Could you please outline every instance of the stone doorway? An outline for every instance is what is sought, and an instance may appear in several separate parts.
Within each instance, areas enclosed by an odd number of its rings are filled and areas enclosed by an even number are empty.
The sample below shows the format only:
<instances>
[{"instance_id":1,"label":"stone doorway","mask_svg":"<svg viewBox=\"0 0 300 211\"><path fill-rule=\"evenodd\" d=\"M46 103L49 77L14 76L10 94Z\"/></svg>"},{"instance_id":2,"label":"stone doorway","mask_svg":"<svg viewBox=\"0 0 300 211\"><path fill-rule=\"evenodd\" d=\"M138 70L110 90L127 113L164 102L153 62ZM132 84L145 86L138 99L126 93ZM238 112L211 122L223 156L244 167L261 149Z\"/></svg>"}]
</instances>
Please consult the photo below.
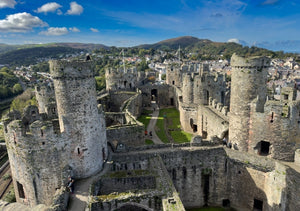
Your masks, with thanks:
<instances>
[{"instance_id":1,"label":"stone doorway","mask_svg":"<svg viewBox=\"0 0 300 211\"><path fill-rule=\"evenodd\" d=\"M253 210L254 211L262 211L263 209L263 201L262 200L254 199Z\"/></svg>"},{"instance_id":2,"label":"stone doorway","mask_svg":"<svg viewBox=\"0 0 300 211\"><path fill-rule=\"evenodd\" d=\"M269 155L270 151L270 142L264 141L260 141L260 143L259 141L254 149L256 149L258 154L262 156L266 156Z\"/></svg>"},{"instance_id":3,"label":"stone doorway","mask_svg":"<svg viewBox=\"0 0 300 211\"><path fill-rule=\"evenodd\" d=\"M209 183L210 175L208 174L202 174L202 184L203 196L204 206L208 206L209 194Z\"/></svg>"},{"instance_id":4,"label":"stone doorway","mask_svg":"<svg viewBox=\"0 0 300 211\"><path fill-rule=\"evenodd\" d=\"M155 103L158 101L157 96L157 89L152 89L151 92L151 101L155 101Z\"/></svg>"}]
</instances>

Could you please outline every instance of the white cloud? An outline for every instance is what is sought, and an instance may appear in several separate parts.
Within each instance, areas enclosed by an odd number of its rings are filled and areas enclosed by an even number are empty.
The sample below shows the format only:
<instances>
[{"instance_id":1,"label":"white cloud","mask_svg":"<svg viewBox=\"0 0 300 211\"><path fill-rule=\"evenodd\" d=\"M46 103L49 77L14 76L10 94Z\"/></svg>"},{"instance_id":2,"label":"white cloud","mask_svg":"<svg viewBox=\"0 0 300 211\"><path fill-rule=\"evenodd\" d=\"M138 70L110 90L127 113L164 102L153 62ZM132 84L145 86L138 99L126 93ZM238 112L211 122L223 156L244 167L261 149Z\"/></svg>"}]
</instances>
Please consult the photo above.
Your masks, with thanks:
<instances>
[{"instance_id":1,"label":"white cloud","mask_svg":"<svg viewBox=\"0 0 300 211\"><path fill-rule=\"evenodd\" d=\"M99 30L95 28L91 28L89 29L93 32L99 32Z\"/></svg>"},{"instance_id":2,"label":"white cloud","mask_svg":"<svg viewBox=\"0 0 300 211\"><path fill-rule=\"evenodd\" d=\"M236 38L232 38L230 39L226 42L231 42L235 43L240 44L239 41L240 40Z\"/></svg>"},{"instance_id":3,"label":"white cloud","mask_svg":"<svg viewBox=\"0 0 300 211\"><path fill-rule=\"evenodd\" d=\"M40 13L45 13L58 11L56 12L61 13L60 9L59 11L58 9L62 7L61 5L55 2L52 2L45 4L36 10L35 12Z\"/></svg>"},{"instance_id":4,"label":"white cloud","mask_svg":"<svg viewBox=\"0 0 300 211\"><path fill-rule=\"evenodd\" d=\"M13 7L17 4L15 0L0 0L0 8L7 8L5 7L11 8L15 8Z\"/></svg>"},{"instance_id":5,"label":"white cloud","mask_svg":"<svg viewBox=\"0 0 300 211\"><path fill-rule=\"evenodd\" d=\"M44 22L40 19L37 17L25 12L21 13L18 13L10 15L7 15L5 19L0 20L0 32L26 32L31 30L35 27L41 27L48 26L48 24Z\"/></svg>"},{"instance_id":6,"label":"white cloud","mask_svg":"<svg viewBox=\"0 0 300 211\"><path fill-rule=\"evenodd\" d=\"M70 5L70 9L68 10L66 14L71 15L80 15L83 11L83 7L75 2L71 2Z\"/></svg>"},{"instance_id":7,"label":"white cloud","mask_svg":"<svg viewBox=\"0 0 300 211\"><path fill-rule=\"evenodd\" d=\"M39 34L50 36L59 36L64 35L69 33L68 29L65 27L51 27L46 31L39 32L41 33Z\"/></svg>"},{"instance_id":8,"label":"white cloud","mask_svg":"<svg viewBox=\"0 0 300 211\"><path fill-rule=\"evenodd\" d=\"M72 27L68 29L71 31L74 32L80 32L80 30L76 27Z\"/></svg>"}]
</instances>

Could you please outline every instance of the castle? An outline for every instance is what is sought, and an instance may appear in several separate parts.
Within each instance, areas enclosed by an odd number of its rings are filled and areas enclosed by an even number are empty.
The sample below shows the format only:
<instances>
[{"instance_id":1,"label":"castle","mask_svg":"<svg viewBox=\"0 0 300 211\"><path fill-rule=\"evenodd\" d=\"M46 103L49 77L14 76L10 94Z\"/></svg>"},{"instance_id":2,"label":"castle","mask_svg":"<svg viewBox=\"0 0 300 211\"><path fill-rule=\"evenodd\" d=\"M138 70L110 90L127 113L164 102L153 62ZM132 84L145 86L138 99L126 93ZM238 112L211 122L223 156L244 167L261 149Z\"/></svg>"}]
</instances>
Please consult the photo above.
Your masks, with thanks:
<instances>
[{"instance_id":1,"label":"castle","mask_svg":"<svg viewBox=\"0 0 300 211\"><path fill-rule=\"evenodd\" d=\"M86 210L180 210L208 205L231 207L241 210L295 210L300 207L300 157L299 144L300 102L295 100L295 91L293 87L287 87L282 90L280 102L269 97L266 87L267 75L266 69L270 63L269 58L263 57L242 58L234 54L231 59L231 89L227 86L225 74L211 73L207 64L178 65L170 66L167 70L167 84L145 84L146 74L135 70L106 70L107 91L97 98L92 63L89 56L85 61L50 61L50 68L54 86L44 85L36 88L36 95L39 105L26 107L23 115L12 111L4 120L6 142L15 189L17 202L34 207L38 204L44 204L49 210L66 210L69 195L65 191L66 178L70 175L77 179L90 177L106 167L103 174L91 185ZM159 106L175 106L180 112L181 127L203 140L184 144L168 144L144 146L144 126L136 120L144 107L150 106L154 99ZM229 141L231 148L221 146L218 141L226 137ZM104 164L107 159L113 162ZM108 148L115 152L109 154Z\"/></svg>"}]
</instances>

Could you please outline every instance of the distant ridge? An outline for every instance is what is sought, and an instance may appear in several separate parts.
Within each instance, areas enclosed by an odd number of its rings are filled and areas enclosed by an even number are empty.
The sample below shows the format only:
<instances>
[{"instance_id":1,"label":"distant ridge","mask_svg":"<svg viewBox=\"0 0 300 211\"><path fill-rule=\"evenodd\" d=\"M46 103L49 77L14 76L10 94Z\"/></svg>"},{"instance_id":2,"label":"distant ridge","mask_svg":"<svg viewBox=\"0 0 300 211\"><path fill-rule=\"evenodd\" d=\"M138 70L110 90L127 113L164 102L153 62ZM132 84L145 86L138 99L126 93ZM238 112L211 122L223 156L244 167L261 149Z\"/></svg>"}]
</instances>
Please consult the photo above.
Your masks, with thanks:
<instances>
[{"instance_id":1,"label":"distant ridge","mask_svg":"<svg viewBox=\"0 0 300 211\"><path fill-rule=\"evenodd\" d=\"M111 48L107 46L102 44L85 43L53 43L53 45L58 46L69 47L73 48L78 49L93 50L102 48L107 49Z\"/></svg>"},{"instance_id":2,"label":"distant ridge","mask_svg":"<svg viewBox=\"0 0 300 211\"><path fill-rule=\"evenodd\" d=\"M200 39L195 37L189 36L180 36L182 37L173 38L161 41L157 43L151 44L145 44L137 46L135 47L139 48L143 48L147 49L151 48L156 49L167 49L171 50L172 49L176 49L180 46L181 48L185 48L189 46L194 45L199 42L203 42L206 43L213 42L207 39Z\"/></svg>"}]
</instances>

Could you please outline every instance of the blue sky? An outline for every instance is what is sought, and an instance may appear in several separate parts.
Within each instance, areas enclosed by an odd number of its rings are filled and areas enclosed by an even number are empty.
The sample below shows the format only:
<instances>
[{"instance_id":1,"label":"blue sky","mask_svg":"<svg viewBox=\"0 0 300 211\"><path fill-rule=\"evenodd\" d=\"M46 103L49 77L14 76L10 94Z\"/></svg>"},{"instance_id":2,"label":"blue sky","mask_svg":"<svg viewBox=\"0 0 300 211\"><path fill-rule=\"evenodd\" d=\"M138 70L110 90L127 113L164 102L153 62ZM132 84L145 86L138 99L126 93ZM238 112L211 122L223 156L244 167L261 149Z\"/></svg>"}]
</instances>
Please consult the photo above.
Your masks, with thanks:
<instances>
[{"instance_id":1,"label":"blue sky","mask_svg":"<svg viewBox=\"0 0 300 211\"><path fill-rule=\"evenodd\" d=\"M294 0L165 0L82 0L72 1L64 0L56 1L38 0L0 0L0 43L15 44L62 42L100 43L110 46L134 46L139 44L154 43L165 39L188 35L220 42L233 41L244 44L261 46L276 50L295 51L300 52L300 0Z\"/></svg>"}]
</instances>

